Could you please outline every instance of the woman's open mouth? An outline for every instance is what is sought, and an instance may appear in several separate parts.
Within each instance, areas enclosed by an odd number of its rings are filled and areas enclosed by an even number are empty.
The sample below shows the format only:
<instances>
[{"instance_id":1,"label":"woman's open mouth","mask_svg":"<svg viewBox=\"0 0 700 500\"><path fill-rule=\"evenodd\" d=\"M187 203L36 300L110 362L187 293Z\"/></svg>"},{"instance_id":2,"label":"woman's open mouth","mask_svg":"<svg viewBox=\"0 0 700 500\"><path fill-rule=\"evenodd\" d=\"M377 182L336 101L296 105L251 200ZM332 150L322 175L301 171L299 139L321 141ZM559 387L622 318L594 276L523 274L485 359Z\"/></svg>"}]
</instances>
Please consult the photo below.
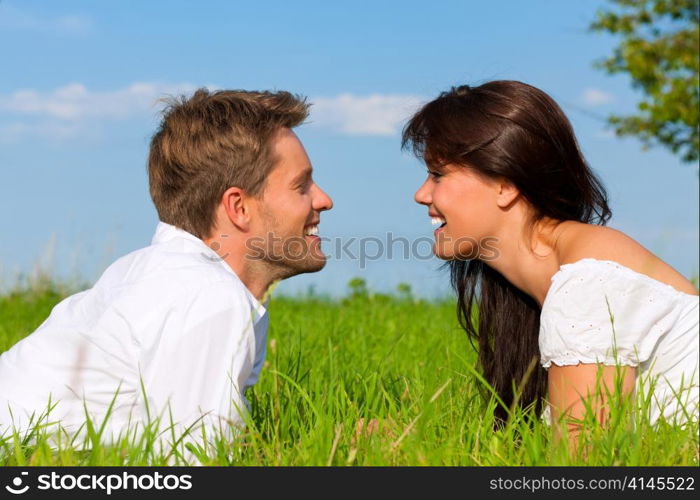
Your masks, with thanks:
<instances>
[{"instance_id":1,"label":"woman's open mouth","mask_svg":"<svg viewBox=\"0 0 700 500\"><path fill-rule=\"evenodd\" d=\"M440 226L434 231L435 236L439 232L446 226L446 220L440 217L431 217L431 222L433 226L438 225Z\"/></svg>"}]
</instances>

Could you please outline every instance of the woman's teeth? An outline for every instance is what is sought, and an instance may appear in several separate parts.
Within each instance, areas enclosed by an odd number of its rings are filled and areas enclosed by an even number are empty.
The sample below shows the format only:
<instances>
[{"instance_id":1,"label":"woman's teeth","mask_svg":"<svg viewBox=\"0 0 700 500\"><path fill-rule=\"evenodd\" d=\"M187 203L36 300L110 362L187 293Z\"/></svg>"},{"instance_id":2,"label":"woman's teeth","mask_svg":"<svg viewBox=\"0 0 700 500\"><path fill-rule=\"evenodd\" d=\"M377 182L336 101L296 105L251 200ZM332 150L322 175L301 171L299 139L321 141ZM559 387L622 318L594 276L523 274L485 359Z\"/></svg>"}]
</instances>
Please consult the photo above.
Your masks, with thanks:
<instances>
[{"instance_id":1,"label":"woman's teeth","mask_svg":"<svg viewBox=\"0 0 700 500\"><path fill-rule=\"evenodd\" d=\"M442 218L438 217L431 217L431 221L432 225L440 225L445 224L446 221Z\"/></svg>"},{"instance_id":2,"label":"woman's teeth","mask_svg":"<svg viewBox=\"0 0 700 500\"><path fill-rule=\"evenodd\" d=\"M317 235L318 233L318 226L316 225L312 226L310 226L305 229L305 235Z\"/></svg>"}]
</instances>

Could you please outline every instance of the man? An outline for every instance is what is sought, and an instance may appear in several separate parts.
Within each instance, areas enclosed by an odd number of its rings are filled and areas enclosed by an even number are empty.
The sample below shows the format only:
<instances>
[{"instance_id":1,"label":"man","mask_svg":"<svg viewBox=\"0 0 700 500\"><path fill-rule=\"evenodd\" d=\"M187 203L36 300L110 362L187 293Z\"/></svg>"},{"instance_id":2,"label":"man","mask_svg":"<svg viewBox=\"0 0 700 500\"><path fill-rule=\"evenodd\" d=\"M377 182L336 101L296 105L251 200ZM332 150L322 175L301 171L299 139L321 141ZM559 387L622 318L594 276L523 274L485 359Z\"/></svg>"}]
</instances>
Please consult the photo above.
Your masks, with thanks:
<instances>
[{"instance_id":1,"label":"man","mask_svg":"<svg viewBox=\"0 0 700 500\"><path fill-rule=\"evenodd\" d=\"M160 218L151 245L120 258L107 269L92 288L64 299L36 331L0 356L0 435L41 423L58 423L68 431L80 430L88 415L97 427L106 420L113 437L140 424L157 421L160 431L174 424L179 433L203 425L221 430L244 421L245 389L256 382L264 359L268 321L266 291L277 280L322 269L326 260L317 235L320 213L333 207L331 199L313 182L312 169L304 148L292 130L308 117L308 103L288 92L210 91L199 89L191 98L172 101L151 143L148 164L150 193Z\"/></svg>"}]
</instances>

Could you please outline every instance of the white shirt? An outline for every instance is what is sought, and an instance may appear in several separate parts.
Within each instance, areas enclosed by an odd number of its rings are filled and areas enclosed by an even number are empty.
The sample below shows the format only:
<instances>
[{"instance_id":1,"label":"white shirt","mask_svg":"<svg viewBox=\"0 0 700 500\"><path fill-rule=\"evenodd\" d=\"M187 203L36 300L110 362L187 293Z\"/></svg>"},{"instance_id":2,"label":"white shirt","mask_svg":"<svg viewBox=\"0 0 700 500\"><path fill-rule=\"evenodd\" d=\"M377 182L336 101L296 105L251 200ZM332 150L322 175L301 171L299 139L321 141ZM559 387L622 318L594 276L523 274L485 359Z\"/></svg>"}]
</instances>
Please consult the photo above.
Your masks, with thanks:
<instances>
[{"instance_id":1,"label":"white shirt","mask_svg":"<svg viewBox=\"0 0 700 500\"><path fill-rule=\"evenodd\" d=\"M268 319L265 307L258 302L227 264L198 237L160 221L151 245L122 257L108 267L94 286L61 301L37 330L0 356L0 436L13 425L21 430L30 424L30 414L45 412L49 398L57 405L49 415L49 422L59 421L69 431L85 422L85 404L91 417L101 423L114 398L107 429L120 433L127 424L162 416L160 429L167 428L172 421L182 428L196 422L211 425L229 422L240 425L246 410L245 389L256 382L264 360Z\"/></svg>"},{"instance_id":2,"label":"white shirt","mask_svg":"<svg viewBox=\"0 0 700 500\"><path fill-rule=\"evenodd\" d=\"M653 391L650 419L654 423L662 413L669 420L685 421L698 419L699 383L699 311L700 297L679 291L671 286L611 261L587 258L570 264L562 265L552 278L552 283L543 303L540 320L539 345L542 367L549 368L552 363L561 366L589 363L616 364L637 367L636 391L646 395Z\"/></svg>"}]
</instances>

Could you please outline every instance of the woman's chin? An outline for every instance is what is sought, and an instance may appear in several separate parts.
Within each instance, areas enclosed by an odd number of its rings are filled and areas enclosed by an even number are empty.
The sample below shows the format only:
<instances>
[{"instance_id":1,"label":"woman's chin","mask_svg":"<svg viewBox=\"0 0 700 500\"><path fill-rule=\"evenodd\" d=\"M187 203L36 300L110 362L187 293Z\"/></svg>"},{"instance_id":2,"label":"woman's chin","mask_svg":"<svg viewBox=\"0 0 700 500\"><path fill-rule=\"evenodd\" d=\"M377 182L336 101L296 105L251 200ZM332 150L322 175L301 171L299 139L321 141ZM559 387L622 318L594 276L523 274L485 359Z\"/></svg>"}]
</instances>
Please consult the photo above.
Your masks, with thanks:
<instances>
[{"instance_id":1,"label":"woman's chin","mask_svg":"<svg viewBox=\"0 0 700 500\"><path fill-rule=\"evenodd\" d=\"M433 255L439 259L449 261L454 259L454 252L450 249L442 248L440 244L436 242L433 246Z\"/></svg>"},{"instance_id":2,"label":"woman's chin","mask_svg":"<svg viewBox=\"0 0 700 500\"><path fill-rule=\"evenodd\" d=\"M479 250L478 246L472 245L467 245L463 244L456 247L453 245L442 244L438 241L433 246L433 254L439 259L448 261L457 260L472 260L478 258L479 254Z\"/></svg>"}]
</instances>

